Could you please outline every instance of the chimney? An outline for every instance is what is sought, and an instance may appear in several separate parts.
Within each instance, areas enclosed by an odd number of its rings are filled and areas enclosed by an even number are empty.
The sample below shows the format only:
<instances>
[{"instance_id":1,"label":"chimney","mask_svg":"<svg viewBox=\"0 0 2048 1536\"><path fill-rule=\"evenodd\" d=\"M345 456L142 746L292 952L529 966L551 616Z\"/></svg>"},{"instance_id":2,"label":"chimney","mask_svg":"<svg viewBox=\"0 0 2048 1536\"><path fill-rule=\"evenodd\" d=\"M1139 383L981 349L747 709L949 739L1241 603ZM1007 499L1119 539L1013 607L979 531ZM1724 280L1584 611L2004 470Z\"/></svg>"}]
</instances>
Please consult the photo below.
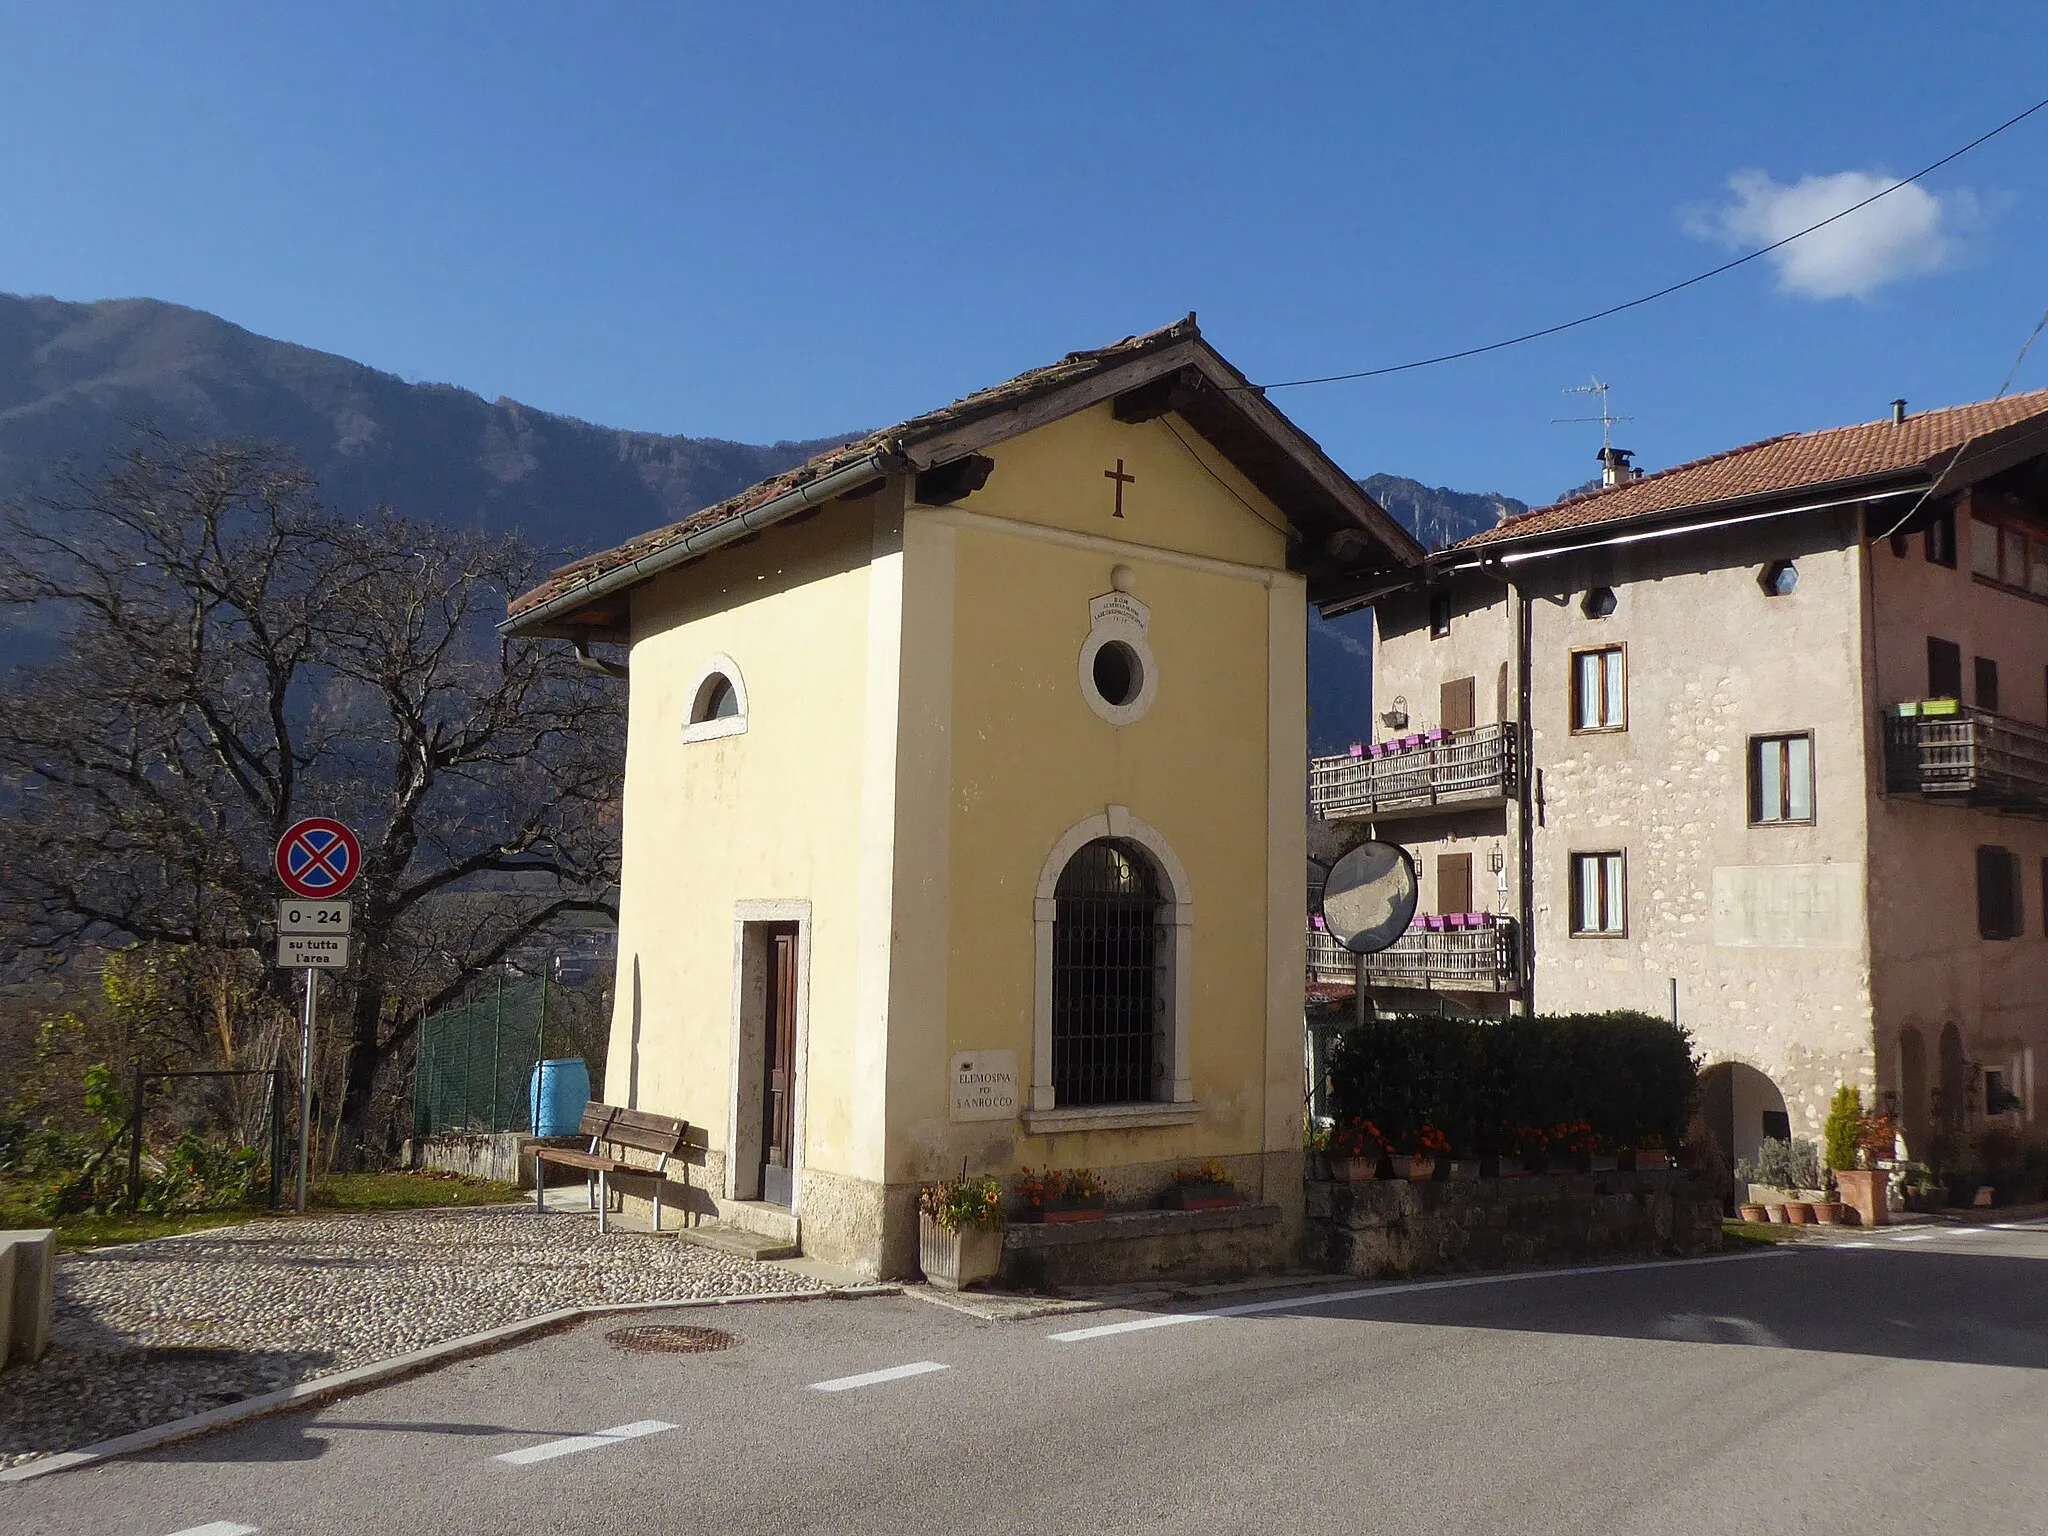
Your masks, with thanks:
<instances>
[{"instance_id":1,"label":"chimney","mask_svg":"<svg viewBox=\"0 0 2048 1536\"><path fill-rule=\"evenodd\" d=\"M1609 488L1628 483L1635 477L1630 468L1631 450L1607 447L1601 450L1597 456L1603 464L1602 488Z\"/></svg>"},{"instance_id":2,"label":"chimney","mask_svg":"<svg viewBox=\"0 0 2048 1536\"><path fill-rule=\"evenodd\" d=\"M1902 398L1892 400L1892 424L1902 426L1906 418L1906 400Z\"/></svg>"}]
</instances>

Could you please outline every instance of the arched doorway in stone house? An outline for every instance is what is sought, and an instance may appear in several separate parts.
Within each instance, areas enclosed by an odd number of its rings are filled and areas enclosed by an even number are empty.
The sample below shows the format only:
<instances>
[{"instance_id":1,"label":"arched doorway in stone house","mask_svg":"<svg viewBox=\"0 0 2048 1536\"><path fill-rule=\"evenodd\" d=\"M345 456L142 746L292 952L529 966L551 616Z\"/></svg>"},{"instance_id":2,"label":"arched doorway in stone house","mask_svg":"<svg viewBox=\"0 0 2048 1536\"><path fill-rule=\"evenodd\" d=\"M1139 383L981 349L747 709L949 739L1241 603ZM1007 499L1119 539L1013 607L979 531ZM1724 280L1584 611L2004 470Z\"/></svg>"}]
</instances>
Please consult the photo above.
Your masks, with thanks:
<instances>
[{"instance_id":1,"label":"arched doorway in stone house","mask_svg":"<svg viewBox=\"0 0 2048 1536\"><path fill-rule=\"evenodd\" d=\"M1924 1037L1916 1026L1904 1026L1898 1035L1898 1069L1900 1126L1910 1156L1922 1157L1931 1128L1933 1107Z\"/></svg>"},{"instance_id":2,"label":"arched doorway in stone house","mask_svg":"<svg viewBox=\"0 0 2048 1536\"><path fill-rule=\"evenodd\" d=\"M1790 1136L1789 1116L1783 1096L1769 1076L1753 1066L1738 1062L1723 1062L1708 1067L1701 1075L1702 1116L1731 1162L1755 1158L1762 1140L1767 1136L1784 1139Z\"/></svg>"},{"instance_id":3,"label":"arched doorway in stone house","mask_svg":"<svg viewBox=\"0 0 2048 1536\"><path fill-rule=\"evenodd\" d=\"M1938 1128L1943 1134L1953 1134L1966 1128L1968 1120L1968 1064L1959 1027L1952 1022L1942 1026L1939 1048L1939 1090L1936 1108Z\"/></svg>"}]
</instances>

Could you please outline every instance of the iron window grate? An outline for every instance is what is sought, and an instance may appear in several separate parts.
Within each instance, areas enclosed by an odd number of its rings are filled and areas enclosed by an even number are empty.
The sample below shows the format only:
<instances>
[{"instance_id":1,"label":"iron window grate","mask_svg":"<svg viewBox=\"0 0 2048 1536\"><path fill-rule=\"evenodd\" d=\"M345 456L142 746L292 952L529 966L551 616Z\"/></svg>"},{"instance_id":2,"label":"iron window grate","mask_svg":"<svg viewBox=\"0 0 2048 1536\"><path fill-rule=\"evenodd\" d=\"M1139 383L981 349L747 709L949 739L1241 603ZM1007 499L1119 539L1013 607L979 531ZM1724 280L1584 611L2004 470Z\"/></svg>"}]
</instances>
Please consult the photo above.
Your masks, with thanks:
<instances>
[{"instance_id":1,"label":"iron window grate","mask_svg":"<svg viewBox=\"0 0 2048 1536\"><path fill-rule=\"evenodd\" d=\"M1158 1028L1165 1001L1158 968L1164 951L1158 884L1146 855L1132 844L1102 838L1084 846L1069 860L1057 883L1053 949L1053 1084L1056 1103L1062 1107L1141 1102L1155 1097Z\"/></svg>"}]
</instances>

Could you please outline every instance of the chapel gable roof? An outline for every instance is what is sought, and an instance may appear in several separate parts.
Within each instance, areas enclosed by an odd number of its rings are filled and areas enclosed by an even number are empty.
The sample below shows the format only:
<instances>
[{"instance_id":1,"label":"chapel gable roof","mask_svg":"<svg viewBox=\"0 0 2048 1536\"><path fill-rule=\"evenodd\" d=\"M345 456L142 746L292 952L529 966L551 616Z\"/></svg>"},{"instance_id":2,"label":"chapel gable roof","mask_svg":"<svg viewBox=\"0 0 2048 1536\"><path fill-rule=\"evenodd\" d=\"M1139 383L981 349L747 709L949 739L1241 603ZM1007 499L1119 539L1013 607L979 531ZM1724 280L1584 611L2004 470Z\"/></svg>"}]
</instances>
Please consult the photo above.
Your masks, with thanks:
<instances>
[{"instance_id":1,"label":"chapel gable roof","mask_svg":"<svg viewBox=\"0 0 2048 1536\"><path fill-rule=\"evenodd\" d=\"M1576 529L1599 529L1696 511L1799 495L1877 487L1888 481L1932 481L1958 487L2011 461L2002 451L2017 441L2043 437L2039 452L2048 452L2048 389L2035 392L1844 427L1774 437L1646 475L1638 479L1530 511L1459 542L1458 550L1530 540Z\"/></svg>"},{"instance_id":2,"label":"chapel gable roof","mask_svg":"<svg viewBox=\"0 0 2048 1536\"><path fill-rule=\"evenodd\" d=\"M1061 359L824 453L679 521L564 566L510 603L504 633L571 637L621 634L626 590L643 580L834 497L866 493L892 472L929 473L968 459L979 450L1110 399L1122 420L1140 421L1176 411L1286 514L1297 537L1290 539L1290 566L1307 574L1312 585L1420 563L1425 551L1400 525L1201 337L1194 315L1172 325Z\"/></svg>"}]
</instances>

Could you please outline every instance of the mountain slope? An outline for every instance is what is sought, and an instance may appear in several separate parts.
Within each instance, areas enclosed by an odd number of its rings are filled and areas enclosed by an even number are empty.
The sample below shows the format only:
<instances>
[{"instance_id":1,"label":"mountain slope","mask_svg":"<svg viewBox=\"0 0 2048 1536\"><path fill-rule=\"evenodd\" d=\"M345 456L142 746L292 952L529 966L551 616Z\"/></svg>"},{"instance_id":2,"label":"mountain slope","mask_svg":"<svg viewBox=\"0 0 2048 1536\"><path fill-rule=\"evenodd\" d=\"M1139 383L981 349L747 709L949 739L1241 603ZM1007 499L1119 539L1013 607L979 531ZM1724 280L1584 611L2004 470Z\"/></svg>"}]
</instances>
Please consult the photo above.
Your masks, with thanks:
<instances>
[{"instance_id":1,"label":"mountain slope","mask_svg":"<svg viewBox=\"0 0 2048 1536\"><path fill-rule=\"evenodd\" d=\"M569 554L609 546L730 494L845 438L757 445L608 429L448 385L412 383L343 358L256 335L204 312L146 299L78 303L0 295L0 500L32 492L65 460L91 471L146 421L175 436L232 436L289 443L318 476L329 504L341 509L386 503L410 515L520 531L545 548Z\"/></svg>"}]
</instances>

